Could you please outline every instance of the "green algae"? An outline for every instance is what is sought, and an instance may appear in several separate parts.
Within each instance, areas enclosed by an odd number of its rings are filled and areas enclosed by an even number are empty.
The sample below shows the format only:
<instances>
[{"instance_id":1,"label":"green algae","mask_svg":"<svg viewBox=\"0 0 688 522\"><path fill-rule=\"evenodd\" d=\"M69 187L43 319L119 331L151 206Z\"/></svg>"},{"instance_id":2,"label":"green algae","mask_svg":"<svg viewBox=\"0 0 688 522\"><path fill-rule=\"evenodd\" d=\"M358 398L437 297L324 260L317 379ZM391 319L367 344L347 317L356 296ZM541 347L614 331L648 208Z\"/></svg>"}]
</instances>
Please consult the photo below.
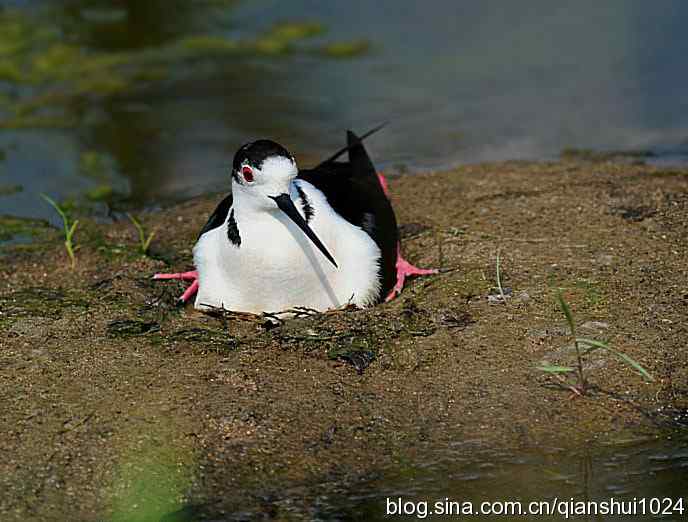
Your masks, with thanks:
<instances>
[{"instance_id":1,"label":"green algae","mask_svg":"<svg viewBox=\"0 0 688 522\"><path fill-rule=\"evenodd\" d=\"M80 174L95 180L101 181L109 178L114 168L112 160L108 155L102 154L96 151L89 150L81 153L79 167Z\"/></svg>"},{"instance_id":2,"label":"green algae","mask_svg":"<svg viewBox=\"0 0 688 522\"><path fill-rule=\"evenodd\" d=\"M24 78L20 67L16 63L8 62L0 62L0 81L12 82L17 83L21 82Z\"/></svg>"},{"instance_id":3,"label":"green algae","mask_svg":"<svg viewBox=\"0 0 688 522\"><path fill-rule=\"evenodd\" d=\"M0 197L3 196L13 195L19 193L23 191L23 186L19 184L9 185L4 185L0 184Z\"/></svg>"},{"instance_id":4,"label":"green algae","mask_svg":"<svg viewBox=\"0 0 688 522\"><path fill-rule=\"evenodd\" d=\"M89 300L82 294L76 291L69 291L58 288L36 287L29 287L4 296L0 296L0 306L5 316L12 319L22 317L43 317L60 318L67 310L86 310L90 307Z\"/></svg>"},{"instance_id":5,"label":"green algae","mask_svg":"<svg viewBox=\"0 0 688 522\"><path fill-rule=\"evenodd\" d=\"M316 36L324 32L324 28L319 23L306 22L302 23L281 23L274 26L264 34L252 41L242 41L242 48L250 52L270 56L287 54L295 50L294 44L302 40Z\"/></svg>"},{"instance_id":6,"label":"green algae","mask_svg":"<svg viewBox=\"0 0 688 522\"><path fill-rule=\"evenodd\" d=\"M69 116L28 116L26 117L16 117L0 120L0 129L11 129L15 130L40 128L45 129L68 129L77 126L77 120Z\"/></svg>"},{"instance_id":7,"label":"green algae","mask_svg":"<svg viewBox=\"0 0 688 522\"><path fill-rule=\"evenodd\" d=\"M54 230L47 221L38 219L24 218L12 216L4 216L0 215L0 241L7 241L12 239L17 236L24 236L36 238L44 238Z\"/></svg>"},{"instance_id":8,"label":"green algae","mask_svg":"<svg viewBox=\"0 0 688 522\"><path fill-rule=\"evenodd\" d=\"M170 334L163 337L164 343L169 345L179 342L184 342L198 344L204 347L217 348L221 348L229 350L235 350L238 346L238 342L235 338L230 336L226 330L209 328L193 327L176 330Z\"/></svg>"},{"instance_id":9,"label":"green algae","mask_svg":"<svg viewBox=\"0 0 688 522\"><path fill-rule=\"evenodd\" d=\"M320 23L309 21L284 22L276 24L260 34L241 39L212 34L185 35L162 45L123 51L96 49L65 40L59 30L53 26L56 18L50 9L43 9L29 16L20 11L7 11L0 14L0 79L19 89L17 99L2 99L0 105L0 129L53 128L71 128L79 125L81 116L71 115L74 108L94 100L135 93L150 84L168 81L173 71L189 62L195 63L201 60L234 60L253 56L276 57L298 52L318 51L324 56L339 58L359 55L367 49L367 45L360 42L327 44L324 48L307 49L299 43L324 33L325 29ZM32 89L20 89L30 85Z\"/></svg>"},{"instance_id":10,"label":"green algae","mask_svg":"<svg viewBox=\"0 0 688 522\"><path fill-rule=\"evenodd\" d=\"M73 205L83 212L87 212L90 210L88 202L94 203L101 202L110 203L116 198L125 196L114 187L119 177L118 173L119 169L116 161L112 156L93 150L82 151L79 162L79 174L97 182L97 185L87 190L84 194L86 201L80 203L73 200Z\"/></svg>"},{"instance_id":11,"label":"green algae","mask_svg":"<svg viewBox=\"0 0 688 522\"><path fill-rule=\"evenodd\" d=\"M239 48L239 44L235 41L223 37L208 35L198 35L189 37L182 39L179 43L179 48L189 51L190 54L201 53L218 54L229 53L235 53Z\"/></svg>"},{"instance_id":12,"label":"green algae","mask_svg":"<svg viewBox=\"0 0 688 522\"><path fill-rule=\"evenodd\" d=\"M273 39L278 39L284 41L294 41L313 37L322 34L325 30L321 23L313 22L282 22L272 27L267 36Z\"/></svg>"},{"instance_id":13,"label":"green algae","mask_svg":"<svg viewBox=\"0 0 688 522\"><path fill-rule=\"evenodd\" d=\"M349 42L338 42L329 44L324 46L319 49L319 53L327 57L341 59L356 57L361 56L368 53L371 46L370 42L366 40L357 40Z\"/></svg>"},{"instance_id":14,"label":"green algae","mask_svg":"<svg viewBox=\"0 0 688 522\"><path fill-rule=\"evenodd\" d=\"M91 189L86 192L86 198L91 201L95 202L102 201L107 201L111 200L114 194L114 188L110 185L99 185Z\"/></svg>"}]
</instances>

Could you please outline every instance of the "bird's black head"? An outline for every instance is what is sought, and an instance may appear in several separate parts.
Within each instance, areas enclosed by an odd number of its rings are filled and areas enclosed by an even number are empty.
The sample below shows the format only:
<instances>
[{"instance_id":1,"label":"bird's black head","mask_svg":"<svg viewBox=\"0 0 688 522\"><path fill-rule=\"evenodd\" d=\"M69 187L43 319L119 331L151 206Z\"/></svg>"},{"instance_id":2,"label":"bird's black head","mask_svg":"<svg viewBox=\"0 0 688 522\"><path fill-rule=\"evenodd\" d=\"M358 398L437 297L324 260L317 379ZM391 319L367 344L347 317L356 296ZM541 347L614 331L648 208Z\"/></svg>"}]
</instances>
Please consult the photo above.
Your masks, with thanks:
<instances>
[{"instance_id":1,"label":"bird's black head","mask_svg":"<svg viewBox=\"0 0 688 522\"><path fill-rule=\"evenodd\" d=\"M242 167L248 166L252 168L245 171L250 174L250 170L261 170L266 159L269 158L284 158L289 160L294 164L294 159L290 152L283 146L271 140L261 139L243 145L236 153L234 157L232 171L232 176L238 183L242 183L241 175Z\"/></svg>"},{"instance_id":2,"label":"bird's black head","mask_svg":"<svg viewBox=\"0 0 688 522\"><path fill-rule=\"evenodd\" d=\"M271 140L257 140L241 147L235 155L232 168L234 205L244 209L244 219L248 219L249 209L259 212L281 210L313 243L336 268L336 262L296 208L290 196L291 186L298 173L296 161L286 148Z\"/></svg>"}]
</instances>

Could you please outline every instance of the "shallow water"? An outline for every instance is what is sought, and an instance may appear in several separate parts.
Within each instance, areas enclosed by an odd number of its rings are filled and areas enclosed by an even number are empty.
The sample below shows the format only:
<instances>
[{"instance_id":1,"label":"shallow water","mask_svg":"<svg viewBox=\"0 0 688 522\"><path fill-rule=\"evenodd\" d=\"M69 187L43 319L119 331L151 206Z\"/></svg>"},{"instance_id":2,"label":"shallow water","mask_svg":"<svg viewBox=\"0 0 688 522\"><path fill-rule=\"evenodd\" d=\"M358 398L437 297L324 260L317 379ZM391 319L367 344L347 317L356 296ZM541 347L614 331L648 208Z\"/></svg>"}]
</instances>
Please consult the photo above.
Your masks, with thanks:
<instances>
[{"instance_id":1,"label":"shallow water","mask_svg":"<svg viewBox=\"0 0 688 522\"><path fill-rule=\"evenodd\" d=\"M525 520L529 519L562 520L568 518L580 520L684 520L688 513L688 441L685 435L654 440L627 440L609 444L593 443L574 451L552 448L518 451L498 451L483 446L480 441L465 441L428 451L403 465L397 464L353 485L344 486L335 482L316 485L309 491L299 488L264 497L270 499L256 511L248 510L222 515L215 514L206 505L188 509L184 515L177 511L178 520L194 520L203 513L216 521L251 520L272 511L282 517L319 521L368 520L466 519L487 520L497 516L476 513L468 518L457 515L456 509L480 510L483 503L488 501L490 510L520 509L497 504L501 502L520 503L522 509L527 510L531 502L547 503L542 515L514 515L505 510L498 518L505 520ZM617 516L609 514L574 515L581 502L611 505L613 497Z\"/></svg>"},{"instance_id":2,"label":"shallow water","mask_svg":"<svg viewBox=\"0 0 688 522\"><path fill-rule=\"evenodd\" d=\"M385 516L387 509L391 515L399 509L391 506L401 498L402 504L411 501L416 503L415 512L405 519L428 518L439 500L441 509L448 510L446 502L472 502L474 510L483 502L520 501L525 510L529 502L550 502L555 498L566 503L572 501L608 501L612 497L618 501L630 502L646 498L646 514L642 515L641 503L635 507L638 520L684 520L688 513L688 441L664 439L656 441L619 443L609 447L593 443L588 447L571 452L556 449L519 452L497 452L488 448L481 448L479 441L461 442L454 451L444 450L434 459L418 463L401 473L392 472L366 484L354 495L340 500L341 506L329 499L315 518L323 520L360 519L373 520L387 520L398 517ZM673 502L663 502L668 508L654 517L649 508L652 497L661 499L671 498ZM562 520L572 504L560 506L554 516L532 517L554 520ZM578 519L596 520L623 519L611 516L576 517ZM503 519L516 520L523 517L503 515ZM491 519L495 516L478 516L470 518ZM412 506L407 503L406 512L412 511ZM342 517L342 510L349 511ZM493 506L497 510L505 507ZM447 518L437 515L436 519ZM387 499L392 503L388 508Z\"/></svg>"},{"instance_id":3,"label":"shallow water","mask_svg":"<svg viewBox=\"0 0 688 522\"><path fill-rule=\"evenodd\" d=\"M634 149L653 150L663 164L686 163L688 116L688 74L683 66L688 47L684 32L688 6L682 1L664 1L661 8L641 1L580 2L564 6L542 0L516 3L394 0L331 2L308 0L206 1L188 2L2 1L42 28L58 32L60 40L92 53L127 51L135 58L197 34L229 38L251 38L282 20L313 20L323 25L327 32L307 40L305 47L364 40L368 51L334 59L309 50L271 57L221 56L211 54L149 67L143 75L127 77L127 87L113 95L84 96L60 106L60 116L77 120L70 128L1 129L0 185L23 185L22 192L0 196L1 213L52 218L52 212L35 196L40 190L58 198L76 197L98 186L136 204L147 205L226 188L229 178L227 168L238 145L257 137L270 137L288 145L307 166L342 144L346 127L362 131L384 120L392 123L368 143L374 158L383 169L402 171L442 167L458 163L506 159L555 157L563 148ZM31 95L37 86L0 82L0 94ZM95 176L80 168L85 153L101 159ZM60 84L37 89L52 94L66 87Z\"/></svg>"}]
</instances>

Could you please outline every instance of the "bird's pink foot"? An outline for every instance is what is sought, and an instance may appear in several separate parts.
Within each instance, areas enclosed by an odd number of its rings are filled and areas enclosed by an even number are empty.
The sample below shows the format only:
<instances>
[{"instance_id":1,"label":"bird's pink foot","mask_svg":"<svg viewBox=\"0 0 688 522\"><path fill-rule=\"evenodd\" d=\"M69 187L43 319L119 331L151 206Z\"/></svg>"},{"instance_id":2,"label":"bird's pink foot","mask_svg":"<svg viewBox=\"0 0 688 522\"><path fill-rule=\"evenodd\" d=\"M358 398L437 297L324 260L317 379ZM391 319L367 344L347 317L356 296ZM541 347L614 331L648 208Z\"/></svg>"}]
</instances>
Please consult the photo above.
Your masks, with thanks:
<instances>
[{"instance_id":1,"label":"bird's pink foot","mask_svg":"<svg viewBox=\"0 0 688 522\"><path fill-rule=\"evenodd\" d=\"M404 286L406 277L413 276L422 276L431 275L439 273L439 269L425 269L419 268L411 264L402 257L398 250L396 267L397 271L397 281L394 287L385 300L386 303L392 300L401 293Z\"/></svg>"},{"instance_id":2,"label":"bird's pink foot","mask_svg":"<svg viewBox=\"0 0 688 522\"><path fill-rule=\"evenodd\" d=\"M191 285L187 288L179 299L179 302L185 303L198 292L199 285L198 280L198 271L187 271L189 272L171 273L161 273L153 275L153 279L158 280L173 280L192 281Z\"/></svg>"},{"instance_id":3,"label":"bird's pink foot","mask_svg":"<svg viewBox=\"0 0 688 522\"><path fill-rule=\"evenodd\" d=\"M402 257L400 251L400 244L398 244L397 251L397 260L396 264L397 274L397 281L394 287L385 300L386 303L390 301L400 294L404 286L406 277L413 276L420 276L431 275L439 273L439 269L421 269L411 264ZM385 194L388 198L390 197L388 184L386 179L382 173L378 172L378 179Z\"/></svg>"}]
</instances>

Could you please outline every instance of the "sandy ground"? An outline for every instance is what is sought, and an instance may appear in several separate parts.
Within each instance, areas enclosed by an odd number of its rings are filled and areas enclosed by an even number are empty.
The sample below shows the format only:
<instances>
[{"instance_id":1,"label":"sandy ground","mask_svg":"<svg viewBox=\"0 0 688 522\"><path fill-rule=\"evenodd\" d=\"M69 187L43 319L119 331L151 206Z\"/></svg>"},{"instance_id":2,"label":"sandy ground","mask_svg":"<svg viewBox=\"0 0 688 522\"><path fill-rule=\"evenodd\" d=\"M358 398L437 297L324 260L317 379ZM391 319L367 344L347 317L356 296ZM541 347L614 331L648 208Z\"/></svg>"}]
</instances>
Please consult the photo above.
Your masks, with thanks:
<instances>
[{"instance_id":1,"label":"sandy ground","mask_svg":"<svg viewBox=\"0 0 688 522\"><path fill-rule=\"evenodd\" d=\"M5 252L0 271L0 510L3 520L141 520L194 503L215 514L246 508L277 519L288 518L290 495L308 502L309 492L339 486L467 439L498 448L572 447L588 440L610 440L648 434L686 422L688 381L686 344L688 196L688 171L663 169L625 162L572 160L553 163L499 163L389 180L408 259L422 266L445 268L441 275L412 281L396 301L367 310L352 310L288 321L274 328L259 320L211 316L174 306L182 284L152 282L152 272L189 269L193 240L220 196L198 199L140 218L157 233L150 258L138 255L136 231L128 221L103 226L85 221L77 231L77 266L71 270L57 232L37 244ZM578 398L535 367L543 363L572 364L576 360L565 320L554 298L559 288L570 305L581 335L605 341L643 365L655 379L648 383L614 355L595 352L584 361L589 394ZM497 302L495 270L498 251L507 304Z\"/></svg>"}]
</instances>

